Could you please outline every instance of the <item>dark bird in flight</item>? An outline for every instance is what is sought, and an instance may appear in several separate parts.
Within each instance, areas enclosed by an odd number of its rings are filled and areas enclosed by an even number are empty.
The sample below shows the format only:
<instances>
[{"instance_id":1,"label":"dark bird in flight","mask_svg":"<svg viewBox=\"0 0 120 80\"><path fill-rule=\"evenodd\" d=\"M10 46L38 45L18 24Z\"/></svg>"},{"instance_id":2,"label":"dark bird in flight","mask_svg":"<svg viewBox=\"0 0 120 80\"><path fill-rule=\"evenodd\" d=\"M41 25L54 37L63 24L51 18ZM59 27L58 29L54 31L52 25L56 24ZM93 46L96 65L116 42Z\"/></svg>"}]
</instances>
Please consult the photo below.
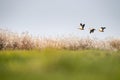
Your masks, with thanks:
<instances>
[{"instance_id":1,"label":"dark bird in flight","mask_svg":"<svg viewBox=\"0 0 120 80\"><path fill-rule=\"evenodd\" d=\"M104 29L106 29L106 27L100 27L99 31L102 32L104 32Z\"/></svg>"},{"instance_id":2,"label":"dark bird in flight","mask_svg":"<svg viewBox=\"0 0 120 80\"><path fill-rule=\"evenodd\" d=\"M80 28L77 29L84 30L85 24L80 23Z\"/></svg>"},{"instance_id":3,"label":"dark bird in flight","mask_svg":"<svg viewBox=\"0 0 120 80\"><path fill-rule=\"evenodd\" d=\"M96 29L92 28L91 28L90 31L90 35L92 32L93 34Z\"/></svg>"}]
</instances>

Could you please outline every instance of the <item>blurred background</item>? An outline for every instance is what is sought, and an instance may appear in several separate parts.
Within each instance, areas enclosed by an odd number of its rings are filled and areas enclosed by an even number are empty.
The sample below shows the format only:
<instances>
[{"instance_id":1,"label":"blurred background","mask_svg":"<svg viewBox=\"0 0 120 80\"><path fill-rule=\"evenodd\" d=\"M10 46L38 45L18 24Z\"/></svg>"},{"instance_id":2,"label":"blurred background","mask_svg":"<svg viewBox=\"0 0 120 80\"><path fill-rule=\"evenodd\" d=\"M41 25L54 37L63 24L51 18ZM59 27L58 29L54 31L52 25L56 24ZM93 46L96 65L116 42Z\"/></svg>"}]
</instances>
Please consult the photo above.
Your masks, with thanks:
<instances>
[{"instance_id":1,"label":"blurred background","mask_svg":"<svg viewBox=\"0 0 120 80\"><path fill-rule=\"evenodd\" d=\"M119 6L120 0L0 0L0 28L5 29L6 29L19 33L23 33L21 32L27 31L31 34L33 35L48 36L62 36L71 35L81 37L88 37L86 36L93 37L101 38L114 37L120 37L120 26L119 22L120 20L120 4ZM84 23L86 24L84 32L77 29L79 27L79 23ZM98 32L98 28L102 26L105 26L106 28L105 32L103 33ZM89 34L89 28L90 28L93 27L97 29L94 34Z\"/></svg>"}]
</instances>

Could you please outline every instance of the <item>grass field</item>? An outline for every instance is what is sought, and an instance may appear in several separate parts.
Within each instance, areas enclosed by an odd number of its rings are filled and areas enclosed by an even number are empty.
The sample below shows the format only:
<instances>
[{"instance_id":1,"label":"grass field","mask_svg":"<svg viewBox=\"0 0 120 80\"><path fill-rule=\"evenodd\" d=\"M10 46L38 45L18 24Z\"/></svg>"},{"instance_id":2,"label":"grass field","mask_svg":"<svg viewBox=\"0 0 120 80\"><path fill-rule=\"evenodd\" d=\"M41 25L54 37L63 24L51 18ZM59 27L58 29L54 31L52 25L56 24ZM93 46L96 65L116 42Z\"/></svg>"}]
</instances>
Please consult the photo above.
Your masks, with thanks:
<instances>
[{"instance_id":1,"label":"grass field","mask_svg":"<svg viewBox=\"0 0 120 80\"><path fill-rule=\"evenodd\" d=\"M120 51L115 51L101 50L95 49L77 50L66 50L50 48L44 48L46 49L38 50L4 50L0 51L0 80L120 80Z\"/></svg>"},{"instance_id":2,"label":"grass field","mask_svg":"<svg viewBox=\"0 0 120 80\"><path fill-rule=\"evenodd\" d=\"M112 38L110 39L100 40L93 38L81 38L73 36L63 37L54 38L38 37L33 36L28 33L24 32L26 33L19 34L6 30L0 29L0 80L120 80L120 38L116 39Z\"/></svg>"}]
</instances>

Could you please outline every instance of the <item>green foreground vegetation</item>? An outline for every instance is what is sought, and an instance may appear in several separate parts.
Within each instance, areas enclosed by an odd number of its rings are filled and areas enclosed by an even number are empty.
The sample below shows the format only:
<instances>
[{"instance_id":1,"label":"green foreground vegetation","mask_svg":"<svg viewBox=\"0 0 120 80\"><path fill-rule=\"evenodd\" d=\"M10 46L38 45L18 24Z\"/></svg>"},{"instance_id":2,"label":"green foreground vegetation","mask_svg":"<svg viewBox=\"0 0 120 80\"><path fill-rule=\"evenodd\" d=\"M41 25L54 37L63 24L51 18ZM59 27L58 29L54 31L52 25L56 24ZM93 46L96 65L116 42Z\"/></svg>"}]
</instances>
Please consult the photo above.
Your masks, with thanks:
<instances>
[{"instance_id":1,"label":"green foreground vegetation","mask_svg":"<svg viewBox=\"0 0 120 80\"><path fill-rule=\"evenodd\" d=\"M74 51L68 50L50 49L47 48L43 50L6 50L0 51L0 80L120 80L120 51L112 51L91 49L89 50L78 50Z\"/></svg>"}]
</instances>

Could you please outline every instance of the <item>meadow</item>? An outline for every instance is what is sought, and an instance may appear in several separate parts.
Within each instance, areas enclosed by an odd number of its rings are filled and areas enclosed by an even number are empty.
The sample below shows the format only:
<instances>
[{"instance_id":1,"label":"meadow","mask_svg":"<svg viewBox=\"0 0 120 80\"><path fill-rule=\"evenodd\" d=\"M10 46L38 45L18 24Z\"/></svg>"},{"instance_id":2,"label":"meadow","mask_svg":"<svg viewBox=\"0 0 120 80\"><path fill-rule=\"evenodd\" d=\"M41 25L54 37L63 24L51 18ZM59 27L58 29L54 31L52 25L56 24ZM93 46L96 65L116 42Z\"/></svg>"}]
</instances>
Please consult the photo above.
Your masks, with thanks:
<instances>
[{"instance_id":1,"label":"meadow","mask_svg":"<svg viewBox=\"0 0 120 80\"><path fill-rule=\"evenodd\" d=\"M120 80L120 51L116 51L96 50L89 49L91 50L79 50L75 51L55 49L47 48L43 50L13 50L15 51L11 50L0 51L0 80Z\"/></svg>"},{"instance_id":2,"label":"meadow","mask_svg":"<svg viewBox=\"0 0 120 80\"><path fill-rule=\"evenodd\" d=\"M6 30L1 29L0 32L0 80L120 80L120 39L97 40L96 39L86 38L83 39L75 37L54 38L41 38L37 37L37 38L32 36L27 33L18 34L10 32Z\"/></svg>"}]
</instances>

